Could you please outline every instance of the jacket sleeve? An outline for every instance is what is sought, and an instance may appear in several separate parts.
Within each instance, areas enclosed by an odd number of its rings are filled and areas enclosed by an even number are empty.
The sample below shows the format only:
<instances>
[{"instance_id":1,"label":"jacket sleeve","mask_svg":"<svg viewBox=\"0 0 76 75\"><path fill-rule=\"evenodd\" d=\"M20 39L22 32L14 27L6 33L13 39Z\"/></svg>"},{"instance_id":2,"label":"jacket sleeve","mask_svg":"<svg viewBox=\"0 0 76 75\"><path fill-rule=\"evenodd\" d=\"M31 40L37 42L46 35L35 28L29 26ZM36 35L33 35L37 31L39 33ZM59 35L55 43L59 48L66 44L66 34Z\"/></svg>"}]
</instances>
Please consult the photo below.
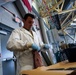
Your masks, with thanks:
<instances>
[{"instance_id":1,"label":"jacket sleeve","mask_svg":"<svg viewBox=\"0 0 76 75\"><path fill-rule=\"evenodd\" d=\"M19 31L15 30L13 30L7 42L6 48L11 51L23 51L27 48L26 44L27 40L23 41L21 40L20 36Z\"/></svg>"}]
</instances>

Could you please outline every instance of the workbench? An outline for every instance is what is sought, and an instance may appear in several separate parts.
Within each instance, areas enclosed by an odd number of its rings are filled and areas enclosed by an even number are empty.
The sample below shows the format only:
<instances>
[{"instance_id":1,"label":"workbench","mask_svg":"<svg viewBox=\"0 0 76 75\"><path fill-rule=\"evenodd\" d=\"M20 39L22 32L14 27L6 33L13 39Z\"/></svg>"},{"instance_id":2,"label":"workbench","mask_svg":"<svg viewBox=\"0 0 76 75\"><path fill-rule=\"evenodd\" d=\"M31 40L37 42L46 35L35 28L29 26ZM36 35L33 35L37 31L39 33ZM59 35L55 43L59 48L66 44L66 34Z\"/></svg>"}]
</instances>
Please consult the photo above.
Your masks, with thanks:
<instances>
[{"instance_id":1,"label":"workbench","mask_svg":"<svg viewBox=\"0 0 76 75\"><path fill-rule=\"evenodd\" d=\"M68 70L68 68L76 68L76 62L73 62L63 61L61 62L60 62L56 64L48 66L46 66L38 67L37 69L29 70L25 71L27 70L25 70L20 73L23 75L66 75L71 73L75 70Z\"/></svg>"}]
</instances>

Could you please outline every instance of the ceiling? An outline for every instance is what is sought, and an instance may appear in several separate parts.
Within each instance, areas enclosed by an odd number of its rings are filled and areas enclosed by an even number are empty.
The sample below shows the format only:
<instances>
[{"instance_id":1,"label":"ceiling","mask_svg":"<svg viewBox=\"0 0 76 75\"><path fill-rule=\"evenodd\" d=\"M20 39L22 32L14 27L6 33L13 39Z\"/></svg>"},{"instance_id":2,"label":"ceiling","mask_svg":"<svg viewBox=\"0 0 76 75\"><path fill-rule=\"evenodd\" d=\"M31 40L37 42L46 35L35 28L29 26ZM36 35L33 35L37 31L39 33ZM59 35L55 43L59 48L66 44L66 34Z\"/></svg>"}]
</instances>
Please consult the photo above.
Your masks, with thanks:
<instances>
[{"instance_id":1,"label":"ceiling","mask_svg":"<svg viewBox=\"0 0 76 75\"><path fill-rule=\"evenodd\" d=\"M52 25L56 25L57 30L58 28L58 33L62 33L61 34L63 33L63 35L67 35L71 37L73 34L75 37L76 33L75 35L76 31L76 19L74 22L74 20L76 17L76 0L36 0L37 2L38 9L41 16L41 17L45 18L48 17L46 18L50 17L50 22L49 26L48 24L49 28L51 23L51 27ZM74 40L74 37L73 38Z\"/></svg>"},{"instance_id":2,"label":"ceiling","mask_svg":"<svg viewBox=\"0 0 76 75\"><path fill-rule=\"evenodd\" d=\"M66 18L67 18L68 15L68 17L73 14L74 14L75 17L75 15L74 11L76 11L76 0L36 0L37 2L38 7L40 15L44 18L48 16L52 16L56 14L58 14L60 18L59 18L61 23L62 23L61 25L63 25L63 23L62 21Z\"/></svg>"}]
</instances>

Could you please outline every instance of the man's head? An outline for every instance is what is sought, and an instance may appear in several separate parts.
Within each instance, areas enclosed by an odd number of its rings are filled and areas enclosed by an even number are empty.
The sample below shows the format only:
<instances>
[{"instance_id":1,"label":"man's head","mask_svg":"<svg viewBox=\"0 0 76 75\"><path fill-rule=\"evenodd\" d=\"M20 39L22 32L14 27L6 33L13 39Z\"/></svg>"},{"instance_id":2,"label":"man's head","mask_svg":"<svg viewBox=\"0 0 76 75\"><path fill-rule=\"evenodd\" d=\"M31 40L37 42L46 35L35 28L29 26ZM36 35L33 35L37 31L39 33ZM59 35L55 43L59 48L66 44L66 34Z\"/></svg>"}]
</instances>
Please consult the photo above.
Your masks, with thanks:
<instances>
[{"instance_id":1,"label":"man's head","mask_svg":"<svg viewBox=\"0 0 76 75\"><path fill-rule=\"evenodd\" d=\"M25 15L23 19L24 25L23 27L28 30L30 30L34 22L35 16L33 14L29 13L25 14Z\"/></svg>"}]
</instances>

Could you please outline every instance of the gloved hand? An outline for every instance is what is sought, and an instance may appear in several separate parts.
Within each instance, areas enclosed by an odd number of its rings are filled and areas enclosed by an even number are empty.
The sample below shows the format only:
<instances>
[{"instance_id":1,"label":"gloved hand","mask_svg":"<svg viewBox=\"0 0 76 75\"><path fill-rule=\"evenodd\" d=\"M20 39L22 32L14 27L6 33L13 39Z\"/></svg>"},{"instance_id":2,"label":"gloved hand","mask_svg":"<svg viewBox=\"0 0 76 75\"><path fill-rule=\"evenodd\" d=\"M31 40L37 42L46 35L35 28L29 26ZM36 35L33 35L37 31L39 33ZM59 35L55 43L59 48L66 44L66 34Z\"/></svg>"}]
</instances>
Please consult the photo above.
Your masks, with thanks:
<instances>
[{"instance_id":1,"label":"gloved hand","mask_svg":"<svg viewBox=\"0 0 76 75\"><path fill-rule=\"evenodd\" d=\"M49 49L50 47L50 45L49 44L45 44L43 48L45 49Z\"/></svg>"},{"instance_id":2,"label":"gloved hand","mask_svg":"<svg viewBox=\"0 0 76 75\"><path fill-rule=\"evenodd\" d=\"M39 51L40 49L40 47L35 44L32 44L31 46L33 50L35 50Z\"/></svg>"}]
</instances>

